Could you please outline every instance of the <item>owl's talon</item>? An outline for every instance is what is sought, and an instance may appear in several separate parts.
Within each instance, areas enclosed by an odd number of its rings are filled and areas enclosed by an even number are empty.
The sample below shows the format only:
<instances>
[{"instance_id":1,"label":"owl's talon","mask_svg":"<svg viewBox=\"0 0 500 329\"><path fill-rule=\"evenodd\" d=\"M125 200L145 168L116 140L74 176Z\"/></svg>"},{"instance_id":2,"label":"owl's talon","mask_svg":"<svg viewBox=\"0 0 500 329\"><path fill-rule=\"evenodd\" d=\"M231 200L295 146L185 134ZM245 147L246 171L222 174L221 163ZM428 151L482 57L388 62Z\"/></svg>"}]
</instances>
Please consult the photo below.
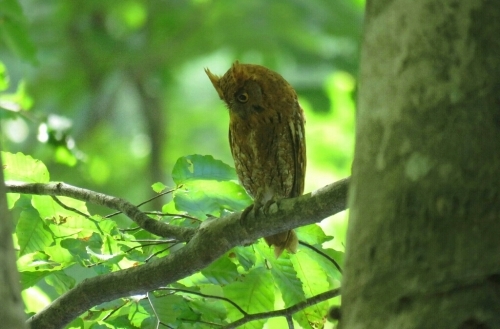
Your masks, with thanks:
<instances>
[{"instance_id":1,"label":"owl's talon","mask_svg":"<svg viewBox=\"0 0 500 329\"><path fill-rule=\"evenodd\" d=\"M271 205L275 203L275 202L276 201L271 199L266 202L262 208L263 213L267 216L269 214L269 210L271 206Z\"/></svg>"},{"instance_id":2,"label":"owl's talon","mask_svg":"<svg viewBox=\"0 0 500 329\"><path fill-rule=\"evenodd\" d=\"M248 214L252 211L254 211L254 204L251 205L244 209L240 217L240 223L243 227L245 224L245 222Z\"/></svg>"}]
</instances>

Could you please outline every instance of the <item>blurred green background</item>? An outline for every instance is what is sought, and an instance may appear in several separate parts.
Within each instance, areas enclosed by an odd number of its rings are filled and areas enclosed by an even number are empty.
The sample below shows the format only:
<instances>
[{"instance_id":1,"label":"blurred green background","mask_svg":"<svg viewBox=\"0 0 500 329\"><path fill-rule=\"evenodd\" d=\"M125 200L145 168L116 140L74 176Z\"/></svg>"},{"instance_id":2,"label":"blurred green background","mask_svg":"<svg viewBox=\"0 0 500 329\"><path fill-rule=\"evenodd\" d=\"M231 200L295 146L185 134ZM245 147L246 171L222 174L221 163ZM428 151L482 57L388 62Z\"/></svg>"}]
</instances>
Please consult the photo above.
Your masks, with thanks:
<instances>
[{"instance_id":1,"label":"blurred green background","mask_svg":"<svg viewBox=\"0 0 500 329\"><path fill-rule=\"evenodd\" d=\"M150 185L158 181L171 186L170 172L178 157L190 154L209 154L233 165L227 140L228 114L203 70L206 66L215 74L224 74L234 60L264 65L282 74L296 89L306 114L307 168L306 193L349 175L353 153L356 80L360 37L364 6L364 0L252 1L167 0L145 1L134 0L108 1L19 0L2 0L0 4L0 60L8 70L10 85L0 96L1 141L3 150L28 154L43 161L49 168L51 179L121 197L138 203L154 195ZM344 239L345 215L321 224L337 238L333 244L339 249ZM8 102L16 97L21 100L17 108ZM158 208L164 200L149 206Z\"/></svg>"}]
</instances>

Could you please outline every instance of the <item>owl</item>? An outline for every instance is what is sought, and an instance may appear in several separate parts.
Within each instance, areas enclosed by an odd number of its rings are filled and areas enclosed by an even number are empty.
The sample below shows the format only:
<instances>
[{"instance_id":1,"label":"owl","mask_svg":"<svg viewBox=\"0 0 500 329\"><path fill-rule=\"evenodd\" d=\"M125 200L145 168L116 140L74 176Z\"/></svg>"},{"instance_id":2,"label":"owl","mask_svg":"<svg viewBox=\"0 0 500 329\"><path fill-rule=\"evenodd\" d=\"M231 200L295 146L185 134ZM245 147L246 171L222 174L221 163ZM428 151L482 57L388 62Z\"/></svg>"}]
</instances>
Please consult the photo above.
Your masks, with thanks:
<instances>
[{"instance_id":1,"label":"owl","mask_svg":"<svg viewBox=\"0 0 500 329\"><path fill-rule=\"evenodd\" d=\"M253 209L265 208L279 199L295 197L302 195L304 186L306 163L306 150L304 130L305 121L303 111L299 104L295 90L281 75L260 65L241 64L237 60L222 77L212 74L207 68L205 71L220 97L226 104L229 110L229 143L239 181L254 200ZM292 230L269 236L264 238L269 246L274 246L275 257L279 257L285 249L292 253L296 252L298 244L296 233Z\"/></svg>"}]
</instances>

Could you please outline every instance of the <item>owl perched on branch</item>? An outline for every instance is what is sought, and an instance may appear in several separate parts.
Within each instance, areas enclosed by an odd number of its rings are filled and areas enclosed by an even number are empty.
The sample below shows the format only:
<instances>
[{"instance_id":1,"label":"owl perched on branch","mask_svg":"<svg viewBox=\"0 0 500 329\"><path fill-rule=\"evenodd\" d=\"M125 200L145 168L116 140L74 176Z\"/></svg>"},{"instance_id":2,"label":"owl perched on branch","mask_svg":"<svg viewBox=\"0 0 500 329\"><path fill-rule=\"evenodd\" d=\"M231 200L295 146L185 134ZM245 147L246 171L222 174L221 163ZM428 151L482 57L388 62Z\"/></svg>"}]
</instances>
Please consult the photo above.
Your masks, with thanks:
<instances>
[{"instance_id":1,"label":"owl perched on branch","mask_svg":"<svg viewBox=\"0 0 500 329\"><path fill-rule=\"evenodd\" d=\"M304 114L298 102L296 93L289 83L279 74L259 65L241 64L237 60L222 77L212 74L207 68L205 71L220 97L227 105L230 117L229 130L229 142L237 174L241 183L254 200L253 210L263 207L265 211L270 204L280 199L299 196L303 193L306 163L306 152L304 128ZM285 249L292 253L296 252L298 244L296 233L292 230L265 237L267 244L274 247L274 253L278 258Z\"/></svg>"}]
</instances>

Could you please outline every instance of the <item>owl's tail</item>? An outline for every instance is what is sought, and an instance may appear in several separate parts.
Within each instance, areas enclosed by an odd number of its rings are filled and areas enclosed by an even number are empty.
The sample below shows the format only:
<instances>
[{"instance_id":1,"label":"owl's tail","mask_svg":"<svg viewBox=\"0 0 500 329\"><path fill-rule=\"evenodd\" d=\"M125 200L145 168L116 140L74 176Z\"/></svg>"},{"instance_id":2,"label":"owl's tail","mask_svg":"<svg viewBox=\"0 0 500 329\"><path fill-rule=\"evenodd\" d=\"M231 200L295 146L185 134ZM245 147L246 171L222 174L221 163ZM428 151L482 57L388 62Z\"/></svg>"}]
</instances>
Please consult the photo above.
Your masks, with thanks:
<instances>
[{"instance_id":1,"label":"owl's tail","mask_svg":"<svg viewBox=\"0 0 500 329\"><path fill-rule=\"evenodd\" d=\"M285 249L292 253L296 253L298 245L298 239L296 234L294 230L289 230L291 231L284 232L266 237L264 238L266 242L269 246L274 246L274 252L276 259L280 256Z\"/></svg>"}]
</instances>

